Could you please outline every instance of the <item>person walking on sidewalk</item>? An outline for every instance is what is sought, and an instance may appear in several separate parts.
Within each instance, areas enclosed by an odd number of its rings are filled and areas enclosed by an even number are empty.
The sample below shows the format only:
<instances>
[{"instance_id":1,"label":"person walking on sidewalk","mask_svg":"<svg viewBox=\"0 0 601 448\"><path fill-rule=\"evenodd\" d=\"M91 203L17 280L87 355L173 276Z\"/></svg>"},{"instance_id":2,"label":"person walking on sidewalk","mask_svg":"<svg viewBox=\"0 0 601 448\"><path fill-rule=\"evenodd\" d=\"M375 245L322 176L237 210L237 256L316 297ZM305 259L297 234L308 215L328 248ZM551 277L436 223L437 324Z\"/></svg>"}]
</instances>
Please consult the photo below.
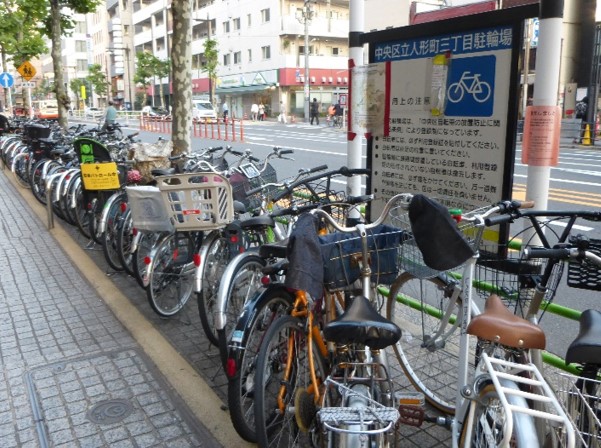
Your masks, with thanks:
<instances>
[{"instance_id":1,"label":"person walking on sidewalk","mask_svg":"<svg viewBox=\"0 0 601 448\"><path fill-rule=\"evenodd\" d=\"M222 106L222 110L224 123L227 123L229 111L229 108L226 101L224 101Z\"/></svg>"},{"instance_id":2,"label":"person walking on sidewalk","mask_svg":"<svg viewBox=\"0 0 601 448\"><path fill-rule=\"evenodd\" d=\"M310 124L313 125L314 118L316 121L316 125L319 125L319 103L318 103L316 98L313 98L313 101L310 106Z\"/></svg>"},{"instance_id":3,"label":"person walking on sidewalk","mask_svg":"<svg viewBox=\"0 0 601 448\"><path fill-rule=\"evenodd\" d=\"M278 121L284 124L287 124L286 109L284 104L283 101L280 101L279 108L279 112Z\"/></svg>"},{"instance_id":4,"label":"person walking on sidewalk","mask_svg":"<svg viewBox=\"0 0 601 448\"><path fill-rule=\"evenodd\" d=\"M251 106L251 120L253 121L257 121L259 109L259 106L255 103L254 102Z\"/></svg>"},{"instance_id":5,"label":"person walking on sidewalk","mask_svg":"<svg viewBox=\"0 0 601 448\"><path fill-rule=\"evenodd\" d=\"M262 102L261 102L258 107L258 120L260 121L264 121L265 109L265 107Z\"/></svg>"}]
</instances>

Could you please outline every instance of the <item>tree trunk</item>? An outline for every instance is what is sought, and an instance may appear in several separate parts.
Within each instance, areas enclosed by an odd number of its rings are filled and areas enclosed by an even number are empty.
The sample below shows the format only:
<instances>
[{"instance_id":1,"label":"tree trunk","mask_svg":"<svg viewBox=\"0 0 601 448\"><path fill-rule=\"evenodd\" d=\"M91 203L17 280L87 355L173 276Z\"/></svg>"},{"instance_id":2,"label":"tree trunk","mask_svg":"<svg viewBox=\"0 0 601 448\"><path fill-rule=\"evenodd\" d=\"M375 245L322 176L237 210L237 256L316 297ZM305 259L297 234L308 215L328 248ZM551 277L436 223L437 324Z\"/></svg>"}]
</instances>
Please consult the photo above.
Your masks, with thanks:
<instances>
[{"instance_id":1,"label":"tree trunk","mask_svg":"<svg viewBox=\"0 0 601 448\"><path fill-rule=\"evenodd\" d=\"M173 22L173 34L171 42L171 54L173 94L172 114L173 118L172 132L173 154L189 153L191 149L192 102L191 37L191 2L184 0L173 0L171 7Z\"/></svg>"},{"instance_id":2,"label":"tree trunk","mask_svg":"<svg viewBox=\"0 0 601 448\"><path fill-rule=\"evenodd\" d=\"M64 86L63 69L61 53L61 39L60 6L58 0L50 0L51 28L51 40L52 42L51 53L54 69L54 88L58 105L59 117L58 123L63 130L66 130L68 125L68 110L70 106L70 100L67 94Z\"/></svg>"}]
</instances>

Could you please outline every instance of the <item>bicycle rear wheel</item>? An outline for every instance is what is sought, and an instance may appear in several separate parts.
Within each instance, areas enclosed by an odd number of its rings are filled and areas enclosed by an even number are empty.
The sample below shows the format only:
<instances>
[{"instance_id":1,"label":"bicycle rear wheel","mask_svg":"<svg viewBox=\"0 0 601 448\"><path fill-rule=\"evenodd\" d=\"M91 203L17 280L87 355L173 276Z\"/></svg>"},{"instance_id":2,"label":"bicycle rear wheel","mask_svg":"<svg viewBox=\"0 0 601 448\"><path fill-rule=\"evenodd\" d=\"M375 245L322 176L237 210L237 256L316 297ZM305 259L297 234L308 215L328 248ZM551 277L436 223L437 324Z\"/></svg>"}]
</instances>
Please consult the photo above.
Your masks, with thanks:
<instances>
[{"instance_id":1,"label":"bicycle rear wheel","mask_svg":"<svg viewBox=\"0 0 601 448\"><path fill-rule=\"evenodd\" d=\"M461 299L453 304L445 294L446 281L438 277L422 280L405 271L391 286L386 312L386 317L394 322L402 329L403 335L394 348L395 354L403 370L413 385L424 394L428 402L441 411L450 414L455 413L456 385L456 376L458 368L459 342L459 328L434 342L432 338L441 326L441 317L448 310L452 311L454 321L459 325L461 318ZM445 331L451 330L454 326L449 322ZM473 372L474 366L470 363L470 368Z\"/></svg>"},{"instance_id":2,"label":"bicycle rear wheel","mask_svg":"<svg viewBox=\"0 0 601 448\"><path fill-rule=\"evenodd\" d=\"M288 316L283 316L273 323L268 330L258 355L255 385L255 415L257 442L260 447L270 447L290 448L300 446L310 446L312 440L319 439L320 434L316 427L316 407L314 403L314 392L316 388L323 389L323 382L326 377L325 364L315 345L308 347L308 341L302 320ZM315 374L320 384L312 384L307 350L313 350L313 358L315 362ZM301 432L299 424L304 428ZM281 398L280 406L278 394Z\"/></svg>"},{"instance_id":3,"label":"bicycle rear wheel","mask_svg":"<svg viewBox=\"0 0 601 448\"><path fill-rule=\"evenodd\" d=\"M183 308L192 294L193 286L194 264L192 260L194 248L194 239L189 233L181 234L177 233L168 235L158 245L151 255L151 261L148 267L148 278L147 297L153 310L162 317L171 317Z\"/></svg>"}]
</instances>

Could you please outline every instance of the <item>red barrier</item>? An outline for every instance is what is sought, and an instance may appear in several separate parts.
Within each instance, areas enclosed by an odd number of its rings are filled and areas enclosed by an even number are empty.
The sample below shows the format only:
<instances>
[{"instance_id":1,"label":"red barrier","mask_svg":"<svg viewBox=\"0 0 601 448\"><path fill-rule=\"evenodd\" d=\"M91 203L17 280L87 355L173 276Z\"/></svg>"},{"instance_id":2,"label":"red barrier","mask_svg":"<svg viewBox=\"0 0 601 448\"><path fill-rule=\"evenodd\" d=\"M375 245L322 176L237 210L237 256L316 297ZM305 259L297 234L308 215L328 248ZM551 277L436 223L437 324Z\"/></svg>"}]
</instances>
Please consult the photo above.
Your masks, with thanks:
<instances>
[{"instance_id":1,"label":"red barrier","mask_svg":"<svg viewBox=\"0 0 601 448\"><path fill-rule=\"evenodd\" d=\"M232 140L230 141L234 142L236 141L235 130L235 121L236 120L232 119Z\"/></svg>"}]
</instances>

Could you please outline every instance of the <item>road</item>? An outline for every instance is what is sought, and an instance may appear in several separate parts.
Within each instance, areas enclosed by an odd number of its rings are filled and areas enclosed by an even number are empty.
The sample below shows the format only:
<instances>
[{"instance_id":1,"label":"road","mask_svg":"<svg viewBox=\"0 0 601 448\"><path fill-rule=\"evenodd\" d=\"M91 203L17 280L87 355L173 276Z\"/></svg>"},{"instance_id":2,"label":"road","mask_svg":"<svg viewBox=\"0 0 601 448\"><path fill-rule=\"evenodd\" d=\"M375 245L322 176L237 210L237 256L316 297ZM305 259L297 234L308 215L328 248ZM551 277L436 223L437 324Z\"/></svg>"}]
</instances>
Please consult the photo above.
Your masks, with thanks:
<instances>
[{"instance_id":1,"label":"road","mask_svg":"<svg viewBox=\"0 0 601 448\"><path fill-rule=\"evenodd\" d=\"M274 161L273 164L279 174L279 178L290 176L301 167L309 167L326 164L333 169L345 165L347 144L345 131L301 123L285 125L271 122L247 123L244 130L245 142L220 142L216 140L193 138L193 150L224 144L230 144L236 149L250 148L258 158L266 156L275 145L294 150L294 162L286 161ZM549 209L580 210L597 210L601 208L601 148L585 148L563 141L560 154L559 165L551 170L549 201ZM548 350L563 357L570 341L577 335L578 324L546 313L541 323L547 334ZM563 279L555 299L557 303L579 310L590 308L601 309L598 292L567 288ZM521 148L518 143L514 173L514 199L525 198L527 167L521 163ZM577 231L592 238L601 239L601 227L598 223L582 222L576 227ZM160 134L144 132L140 134L143 141L155 141ZM365 162L365 143L363 157ZM162 137L169 138L169 134ZM132 131L138 128L132 127Z\"/></svg>"}]
</instances>

